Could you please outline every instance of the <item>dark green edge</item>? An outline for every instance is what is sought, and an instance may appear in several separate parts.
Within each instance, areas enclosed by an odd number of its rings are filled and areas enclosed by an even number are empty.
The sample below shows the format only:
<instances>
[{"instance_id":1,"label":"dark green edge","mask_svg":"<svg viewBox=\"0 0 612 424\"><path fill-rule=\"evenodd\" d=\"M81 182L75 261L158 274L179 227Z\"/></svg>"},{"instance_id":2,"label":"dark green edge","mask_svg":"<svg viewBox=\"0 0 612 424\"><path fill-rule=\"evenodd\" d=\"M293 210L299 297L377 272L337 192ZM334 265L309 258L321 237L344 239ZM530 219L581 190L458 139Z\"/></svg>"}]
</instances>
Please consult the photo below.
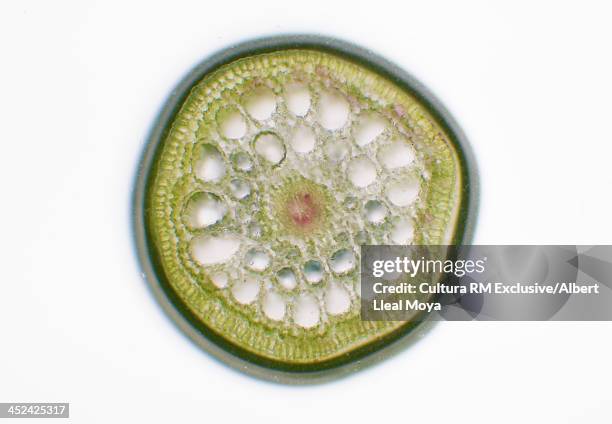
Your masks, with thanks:
<instances>
[{"instance_id":1,"label":"dark green edge","mask_svg":"<svg viewBox=\"0 0 612 424\"><path fill-rule=\"evenodd\" d=\"M310 364L290 364L261 357L230 343L201 323L177 295L169 284L161 266L159 258L149 242L151 238L147 221L148 180L154 173L160 145L167 135L171 124L194 85L206 75L224 65L242 57L288 49L308 49L326 52L345 58L375 72L391 81L417 98L449 136L457 153L461 167L462 186L461 190L462 202L458 213L456 230L453 239L455 245L468 244L472 241L477 214L479 186L475 157L466 137L450 114L431 92L413 77L400 68L369 50L341 40L318 35L282 35L256 39L234 45L212 55L193 68L173 90L156 119L147 139L137 172L132 201L132 212L134 237L143 276L162 307L180 329L193 341L222 362L250 375L270 381L293 384L322 382L337 378L368 366L402 350L408 345L416 341L414 337L405 337L420 325L423 330L432 325L425 315L366 345L332 360Z\"/></svg>"}]
</instances>

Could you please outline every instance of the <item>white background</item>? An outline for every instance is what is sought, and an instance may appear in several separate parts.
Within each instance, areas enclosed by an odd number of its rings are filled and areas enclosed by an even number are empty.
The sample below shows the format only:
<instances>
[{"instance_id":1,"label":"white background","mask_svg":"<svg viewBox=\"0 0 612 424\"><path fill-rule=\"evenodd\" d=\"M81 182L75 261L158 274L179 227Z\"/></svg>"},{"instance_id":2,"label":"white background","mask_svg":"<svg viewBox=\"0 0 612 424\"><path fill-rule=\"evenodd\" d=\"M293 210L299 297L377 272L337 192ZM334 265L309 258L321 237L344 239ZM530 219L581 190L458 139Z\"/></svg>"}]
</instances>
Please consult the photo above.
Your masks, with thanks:
<instances>
[{"instance_id":1,"label":"white background","mask_svg":"<svg viewBox=\"0 0 612 424\"><path fill-rule=\"evenodd\" d=\"M73 423L142 422L247 422L326 423L330 422L611 423L609 400L612 348L610 323L442 323L415 345L391 359L348 378L318 386L292 387L260 382L219 364L187 340L163 314L139 274L131 237L129 202L135 170L150 125L173 86L192 66L217 49L250 37L288 32L324 33L368 46L413 73L447 105L466 132L476 151L482 178L482 199L476 242L482 244L611 243L612 138L610 134L612 87L612 9L604 3L510 2L505 7L484 2L286 1L200 1L186 2L3 2L0 8L0 115L1 119L0 208L0 401L70 401Z\"/></svg>"}]
</instances>

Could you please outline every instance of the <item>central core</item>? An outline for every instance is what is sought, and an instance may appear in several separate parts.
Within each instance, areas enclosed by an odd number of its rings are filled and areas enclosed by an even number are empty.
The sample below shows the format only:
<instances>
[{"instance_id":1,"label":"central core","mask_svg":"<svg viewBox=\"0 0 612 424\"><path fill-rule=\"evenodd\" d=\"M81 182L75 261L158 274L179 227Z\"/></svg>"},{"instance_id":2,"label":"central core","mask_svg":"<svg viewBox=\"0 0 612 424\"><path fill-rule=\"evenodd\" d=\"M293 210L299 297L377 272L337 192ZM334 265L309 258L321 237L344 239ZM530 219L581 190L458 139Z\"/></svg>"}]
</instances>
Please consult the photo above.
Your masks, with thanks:
<instances>
[{"instance_id":1,"label":"central core","mask_svg":"<svg viewBox=\"0 0 612 424\"><path fill-rule=\"evenodd\" d=\"M308 192L295 193L295 196L288 201L287 206L287 213L294 224L294 225L302 228L306 228L312 225L316 221L320 214L320 206L314 200L314 196Z\"/></svg>"},{"instance_id":2,"label":"central core","mask_svg":"<svg viewBox=\"0 0 612 424\"><path fill-rule=\"evenodd\" d=\"M328 212L331 200L326 188L309 180L302 177L295 177L285 182L282 186L277 189L273 199L275 215L280 223L282 223L286 230L291 233L306 236L316 233L325 223L330 212Z\"/></svg>"}]
</instances>

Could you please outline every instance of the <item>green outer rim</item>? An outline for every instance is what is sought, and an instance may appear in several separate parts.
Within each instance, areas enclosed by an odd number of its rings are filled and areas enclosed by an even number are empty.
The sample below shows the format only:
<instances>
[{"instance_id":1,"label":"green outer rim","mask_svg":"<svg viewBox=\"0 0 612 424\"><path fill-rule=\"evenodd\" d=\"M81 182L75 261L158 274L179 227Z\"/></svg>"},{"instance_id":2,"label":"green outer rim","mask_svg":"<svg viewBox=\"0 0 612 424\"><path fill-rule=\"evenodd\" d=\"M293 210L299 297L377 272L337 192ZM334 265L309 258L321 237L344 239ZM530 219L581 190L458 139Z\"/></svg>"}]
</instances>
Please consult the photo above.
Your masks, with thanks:
<instances>
[{"instance_id":1,"label":"green outer rim","mask_svg":"<svg viewBox=\"0 0 612 424\"><path fill-rule=\"evenodd\" d=\"M166 136L175 117L194 85L206 75L222 66L242 57L275 51L299 48L327 52L345 58L371 70L389 80L418 99L447 134L455 149L461 166L461 202L452 243L457 245L471 243L477 214L479 186L475 157L464 134L449 113L430 91L413 77L397 66L369 50L341 40L318 35L282 35L255 39L234 45L210 56L192 69L173 90L157 117L148 137L138 168L132 201L133 231L142 273L160 305L184 333L197 344L222 362L254 376L272 381L286 383L302 383L322 381L360 369L396 352L409 341L406 336L426 319L408 322L394 331L342 356L311 364L293 364L276 361L254 354L228 342L199 321L172 288L164 273L158 256L148 241L152 239L146 217L149 179L154 172L161 145Z\"/></svg>"}]
</instances>

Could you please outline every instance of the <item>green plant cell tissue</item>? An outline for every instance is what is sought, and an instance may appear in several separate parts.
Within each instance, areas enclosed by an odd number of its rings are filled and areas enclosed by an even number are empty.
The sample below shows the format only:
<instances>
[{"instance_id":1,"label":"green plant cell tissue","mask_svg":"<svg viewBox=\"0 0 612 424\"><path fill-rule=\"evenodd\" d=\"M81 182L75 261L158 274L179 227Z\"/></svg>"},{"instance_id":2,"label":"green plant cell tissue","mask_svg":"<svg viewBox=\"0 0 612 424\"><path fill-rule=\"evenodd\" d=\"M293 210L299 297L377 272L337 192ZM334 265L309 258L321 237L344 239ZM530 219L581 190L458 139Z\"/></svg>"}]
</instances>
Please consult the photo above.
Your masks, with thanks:
<instances>
[{"instance_id":1,"label":"green plant cell tissue","mask_svg":"<svg viewBox=\"0 0 612 424\"><path fill-rule=\"evenodd\" d=\"M143 183L143 223L148 255L166 296L194 330L231 355L268 368L290 371L321 370L354 361L385 346L412 326L410 322L360 320L360 244L451 244L461 241L466 206L466 177L461 149L434 109L418 93L367 63L329 49L316 49L306 45L248 52L220 63L191 82L164 123Z\"/></svg>"}]
</instances>

